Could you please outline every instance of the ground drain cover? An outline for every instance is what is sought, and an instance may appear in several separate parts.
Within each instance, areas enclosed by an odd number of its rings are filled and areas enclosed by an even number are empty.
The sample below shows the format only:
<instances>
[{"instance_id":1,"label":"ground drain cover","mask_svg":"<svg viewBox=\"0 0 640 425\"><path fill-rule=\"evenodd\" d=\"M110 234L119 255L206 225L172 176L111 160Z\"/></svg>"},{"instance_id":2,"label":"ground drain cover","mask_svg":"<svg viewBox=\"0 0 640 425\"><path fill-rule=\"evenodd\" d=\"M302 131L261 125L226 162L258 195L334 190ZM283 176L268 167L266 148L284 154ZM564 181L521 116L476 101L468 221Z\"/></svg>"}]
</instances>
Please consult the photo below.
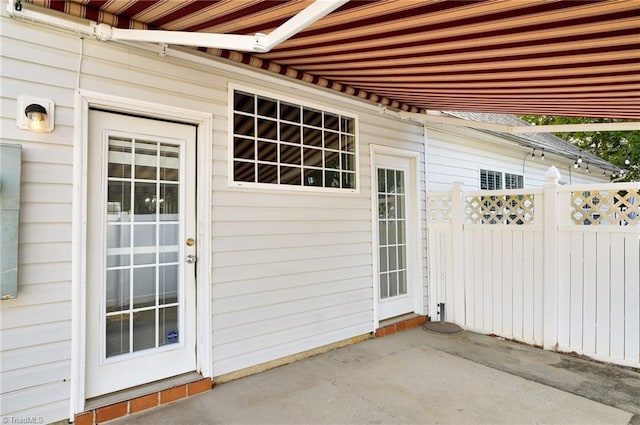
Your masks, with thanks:
<instances>
[{"instance_id":1,"label":"ground drain cover","mask_svg":"<svg viewBox=\"0 0 640 425\"><path fill-rule=\"evenodd\" d=\"M462 329L461 327L455 324L447 322L425 322L423 327L425 330L432 331L440 333L456 333L461 331Z\"/></svg>"}]
</instances>

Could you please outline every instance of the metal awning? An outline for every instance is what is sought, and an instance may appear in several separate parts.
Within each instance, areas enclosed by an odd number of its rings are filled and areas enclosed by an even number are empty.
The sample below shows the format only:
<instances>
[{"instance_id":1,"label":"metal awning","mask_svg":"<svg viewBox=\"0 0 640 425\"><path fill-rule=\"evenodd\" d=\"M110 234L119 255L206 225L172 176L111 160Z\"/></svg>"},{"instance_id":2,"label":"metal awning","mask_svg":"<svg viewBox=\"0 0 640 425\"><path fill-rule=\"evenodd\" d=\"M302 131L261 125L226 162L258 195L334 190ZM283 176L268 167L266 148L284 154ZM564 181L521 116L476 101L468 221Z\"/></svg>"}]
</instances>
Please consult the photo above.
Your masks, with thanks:
<instances>
[{"instance_id":1,"label":"metal awning","mask_svg":"<svg viewBox=\"0 0 640 425\"><path fill-rule=\"evenodd\" d=\"M431 110L451 110L495 113L634 118L640 118L640 0L589 1L504 0L480 1L389 0L367 1L350 0L265 53L199 47L211 54L367 99L386 106L412 112ZM252 0L145 1L131 0L29 0L34 4L120 28L246 35L269 34L311 4L311 0L274 1Z\"/></svg>"}]
</instances>

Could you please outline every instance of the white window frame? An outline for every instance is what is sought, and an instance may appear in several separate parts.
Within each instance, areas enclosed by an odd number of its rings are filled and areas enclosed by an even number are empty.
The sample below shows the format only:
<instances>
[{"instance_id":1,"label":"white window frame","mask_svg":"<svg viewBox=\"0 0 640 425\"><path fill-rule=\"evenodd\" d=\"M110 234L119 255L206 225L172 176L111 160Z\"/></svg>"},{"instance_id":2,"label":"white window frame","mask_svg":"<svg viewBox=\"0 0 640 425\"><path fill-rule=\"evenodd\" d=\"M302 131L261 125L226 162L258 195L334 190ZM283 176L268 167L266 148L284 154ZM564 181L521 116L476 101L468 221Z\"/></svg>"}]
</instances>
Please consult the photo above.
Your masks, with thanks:
<instances>
[{"instance_id":1,"label":"white window frame","mask_svg":"<svg viewBox=\"0 0 640 425\"><path fill-rule=\"evenodd\" d=\"M351 112L341 110L305 100L301 98L284 95L259 88L237 84L229 83L228 88L228 139L227 143L228 157L228 187L247 188L265 190L276 190L329 193L336 194L352 194L360 192L359 135L359 122L358 115ZM241 91L258 96L270 98L333 114L340 115L354 120L354 166L355 188L338 188L318 186L291 185L287 184L234 181L234 91ZM323 167L322 172L333 169Z\"/></svg>"}]
</instances>

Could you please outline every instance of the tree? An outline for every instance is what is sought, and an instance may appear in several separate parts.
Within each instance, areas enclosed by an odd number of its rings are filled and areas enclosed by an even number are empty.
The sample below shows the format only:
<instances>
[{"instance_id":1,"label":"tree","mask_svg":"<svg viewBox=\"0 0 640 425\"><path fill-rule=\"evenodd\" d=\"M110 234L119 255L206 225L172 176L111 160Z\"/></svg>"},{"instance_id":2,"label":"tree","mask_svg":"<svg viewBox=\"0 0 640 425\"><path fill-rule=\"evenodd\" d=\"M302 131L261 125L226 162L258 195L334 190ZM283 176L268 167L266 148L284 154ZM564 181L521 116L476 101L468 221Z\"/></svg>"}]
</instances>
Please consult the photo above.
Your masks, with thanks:
<instances>
[{"instance_id":1,"label":"tree","mask_svg":"<svg viewBox=\"0 0 640 425\"><path fill-rule=\"evenodd\" d=\"M623 176L624 181L640 181L640 131L589 131L587 132L559 133L552 133L557 137L574 144L578 147L608 161L626 172ZM603 123L622 122L625 120L620 120L608 118L564 117L540 115L521 115L520 118L530 123L537 125L568 124Z\"/></svg>"}]
</instances>

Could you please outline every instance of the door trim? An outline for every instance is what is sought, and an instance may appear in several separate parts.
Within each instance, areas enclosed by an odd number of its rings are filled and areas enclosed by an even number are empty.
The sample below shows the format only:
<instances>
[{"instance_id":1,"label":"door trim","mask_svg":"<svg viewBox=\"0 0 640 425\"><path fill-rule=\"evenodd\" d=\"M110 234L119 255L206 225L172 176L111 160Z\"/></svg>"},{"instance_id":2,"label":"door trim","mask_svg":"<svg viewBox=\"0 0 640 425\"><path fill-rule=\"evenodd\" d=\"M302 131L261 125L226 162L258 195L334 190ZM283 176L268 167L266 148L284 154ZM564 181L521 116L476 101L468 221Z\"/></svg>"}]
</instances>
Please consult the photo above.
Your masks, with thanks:
<instances>
[{"instance_id":1,"label":"door trim","mask_svg":"<svg viewBox=\"0 0 640 425\"><path fill-rule=\"evenodd\" d=\"M421 255L423 247L422 225L424 218L422 213L420 191L420 166L421 152L412 151L396 148L371 144L370 149L371 191L370 195L372 216L371 222L372 228L372 253L373 265L372 269L373 295L373 319L372 328L374 332L379 326L380 321L378 277L379 273L378 245L377 198L377 177L376 164L378 155L393 156L409 160L411 173L409 180L413 187L413 198L409 209L412 215L412 224L407 229L408 234L419 235L412 245L411 254L407 253L407 261L412 261L417 265L408 276L408 280L414 282L411 293L412 303L414 312L418 314L424 314L424 306L422 301L424 296L423 260Z\"/></svg>"},{"instance_id":2,"label":"door trim","mask_svg":"<svg viewBox=\"0 0 640 425\"><path fill-rule=\"evenodd\" d=\"M211 224L211 185L209 177L211 173L213 114L166 105L110 95L84 90L76 90L75 97L73 161L72 238L71 315L71 349L70 404L69 417L73 418L75 414L83 412L85 408L85 399L86 289L87 211L88 141L89 129L88 116L90 107L97 107L111 111L182 122L197 125L197 173L196 234L197 252L203 253L196 264L196 307L197 311L196 324L196 369L204 377L212 377L212 350L211 329L211 277L210 254Z\"/></svg>"}]
</instances>

